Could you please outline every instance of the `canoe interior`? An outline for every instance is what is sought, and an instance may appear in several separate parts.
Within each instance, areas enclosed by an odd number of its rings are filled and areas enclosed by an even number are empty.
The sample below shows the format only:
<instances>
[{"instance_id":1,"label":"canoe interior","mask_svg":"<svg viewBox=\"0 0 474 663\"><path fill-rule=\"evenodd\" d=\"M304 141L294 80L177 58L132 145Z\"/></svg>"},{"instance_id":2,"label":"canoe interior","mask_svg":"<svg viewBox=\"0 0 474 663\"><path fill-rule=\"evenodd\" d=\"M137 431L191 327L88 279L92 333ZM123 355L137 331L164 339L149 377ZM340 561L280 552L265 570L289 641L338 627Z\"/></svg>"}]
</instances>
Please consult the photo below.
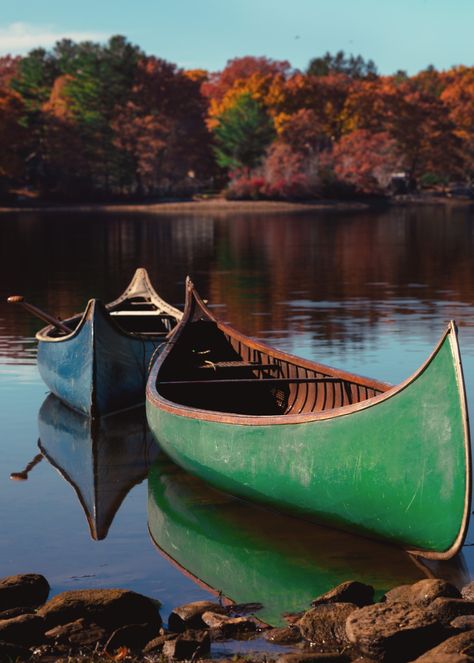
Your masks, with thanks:
<instances>
[{"instance_id":1,"label":"canoe interior","mask_svg":"<svg viewBox=\"0 0 474 663\"><path fill-rule=\"evenodd\" d=\"M146 337L150 335L155 336L166 336L175 325L177 321L175 317L167 313L160 312L157 306L146 298L137 296L121 301L117 306L106 306L116 326L126 333L140 335ZM77 315L65 321L72 331L76 329L82 319L82 315ZM51 338L59 338L66 335L56 328L52 327L48 329L47 336Z\"/></svg>"},{"instance_id":2,"label":"canoe interior","mask_svg":"<svg viewBox=\"0 0 474 663\"><path fill-rule=\"evenodd\" d=\"M319 412L361 402L376 396L390 387L366 378L360 378L329 367L304 361L299 364L297 359L261 346L232 333L230 328L208 319L200 319L188 323L161 367L157 389L163 398L187 407L231 413L254 415L283 415Z\"/></svg>"}]
</instances>

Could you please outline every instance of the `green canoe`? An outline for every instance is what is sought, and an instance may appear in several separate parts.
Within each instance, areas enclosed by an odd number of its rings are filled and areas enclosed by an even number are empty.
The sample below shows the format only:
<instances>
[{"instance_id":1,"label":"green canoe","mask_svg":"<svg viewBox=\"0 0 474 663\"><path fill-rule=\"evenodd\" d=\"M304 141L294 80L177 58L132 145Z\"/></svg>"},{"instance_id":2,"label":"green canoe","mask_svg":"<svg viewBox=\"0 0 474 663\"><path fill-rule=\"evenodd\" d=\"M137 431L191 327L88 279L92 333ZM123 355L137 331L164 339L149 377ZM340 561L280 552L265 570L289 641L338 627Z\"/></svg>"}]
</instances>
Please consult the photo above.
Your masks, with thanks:
<instances>
[{"instance_id":1,"label":"green canoe","mask_svg":"<svg viewBox=\"0 0 474 663\"><path fill-rule=\"evenodd\" d=\"M451 322L430 357L413 376L396 386L344 372L272 349L217 321L187 279L185 312L169 343L152 368L147 385L147 416L152 432L168 455L185 469L222 490L343 529L388 541L431 559L448 559L457 553L463 543L469 520L471 487L469 426L455 323Z\"/></svg>"},{"instance_id":2,"label":"green canoe","mask_svg":"<svg viewBox=\"0 0 474 663\"><path fill-rule=\"evenodd\" d=\"M239 603L260 602L264 606L255 614L264 622L275 626L284 624L282 613L306 610L312 600L342 582L354 578L373 586L376 600L394 586L413 583L425 577L442 577L462 587L470 579L461 555L450 561L437 562L434 572L430 568L433 562L421 563L405 552L385 543L373 541L334 529L303 521L244 501L217 491L204 482L184 471L162 454L153 464L148 477L148 528L153 541L164 556L198 584L232 602Z\"/></svg>"}]
</instances>

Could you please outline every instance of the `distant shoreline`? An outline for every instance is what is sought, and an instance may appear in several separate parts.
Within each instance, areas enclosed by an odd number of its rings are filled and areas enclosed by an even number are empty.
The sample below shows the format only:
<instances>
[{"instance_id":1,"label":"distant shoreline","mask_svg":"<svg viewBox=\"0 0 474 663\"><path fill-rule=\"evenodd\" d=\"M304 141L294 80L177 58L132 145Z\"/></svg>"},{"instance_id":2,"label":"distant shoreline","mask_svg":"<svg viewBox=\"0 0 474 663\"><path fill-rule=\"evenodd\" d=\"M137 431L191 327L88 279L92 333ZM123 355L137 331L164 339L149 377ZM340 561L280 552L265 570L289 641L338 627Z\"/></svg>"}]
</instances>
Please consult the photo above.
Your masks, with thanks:
<instances>
[{"instance_id":1,"label":"distant shoreline","mask_svg":"<svg viewBox=\"0 0 474 663\"><path fill-rule=\"evenodd\" d=\"M409 195L385 200L363 201L349 201L327 200L300 202L272 201L263 200L257 201L231 201L224 198L198 199L193 200L143 203L90 203L58 204L48 203L27 205L23 204L7 206L0 206L0 214L19 212L76 213L132 213L171 214L187 212L192 213L236 212L241 213L276 213L322 211L360 211L385 207L426 204L427 205L467 205L474 204L472 200L461 198L451 198L421 195Z\"/></svg>"}]
</instances>

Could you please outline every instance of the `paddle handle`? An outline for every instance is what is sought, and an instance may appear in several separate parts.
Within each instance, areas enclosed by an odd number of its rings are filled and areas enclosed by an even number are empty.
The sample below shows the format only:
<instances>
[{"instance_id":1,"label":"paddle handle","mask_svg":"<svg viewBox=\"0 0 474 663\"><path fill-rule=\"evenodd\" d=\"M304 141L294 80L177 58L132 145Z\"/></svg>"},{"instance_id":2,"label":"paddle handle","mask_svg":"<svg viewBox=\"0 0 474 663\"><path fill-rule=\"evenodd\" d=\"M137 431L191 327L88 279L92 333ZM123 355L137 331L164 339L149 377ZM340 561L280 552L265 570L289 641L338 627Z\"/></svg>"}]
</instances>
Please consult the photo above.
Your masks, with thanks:
<instances>
[{"instance_id":1,"label":"paddle handle","mask_svg":"<svg viewBox=\"0 0 474 663\"><path fill-rule=\"evenodd\" d=\"M20 304L23 308L44 321L69 335L73 331L69 327L59 320L35 306L25 301L23 296L19 295L9 296L6 302L14 304Z\"/></svg>"}]
</instances>

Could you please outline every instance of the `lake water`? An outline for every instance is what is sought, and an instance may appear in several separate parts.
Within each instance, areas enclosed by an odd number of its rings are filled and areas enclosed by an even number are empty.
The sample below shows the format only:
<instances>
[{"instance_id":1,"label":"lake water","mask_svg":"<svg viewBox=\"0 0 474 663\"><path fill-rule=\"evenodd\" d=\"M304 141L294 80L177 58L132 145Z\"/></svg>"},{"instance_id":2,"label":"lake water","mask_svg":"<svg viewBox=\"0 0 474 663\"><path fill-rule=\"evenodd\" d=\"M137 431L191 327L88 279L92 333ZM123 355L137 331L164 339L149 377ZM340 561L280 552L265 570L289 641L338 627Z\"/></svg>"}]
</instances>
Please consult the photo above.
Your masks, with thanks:
<instances>
[{"instance_id":1,"label":"lake water","mask_svg":"<svg viewBox=\"0 0 474 663\"><path fill-rule=\"evenodd\" d=\"M62 318L83 309L88 297L112 300L124 289L137 266L146 266L159 293L174 305L182 305L185 275L189 274L217 315L242 331L292 353L394 383L408 377L427 357L450 319L457 320L469 406L474 411L474 208L461 206L394 208L386 212L195 215L17 213L0 216L0 300L15 293ZM354 578L372 583L379 594L395 584L414 581L432 573L464 583L474 574L474 533L469 533L463 554L450 564L420 565L400 551L253 507L218 493L174 467L151 440L142 411L104 422L93 432L85 421L50 397L37 372L34 334L43 324L19 308L0 303L0 543L0 576L22 572L41 572L51 581L52 593L77 588L124 586L161 600L164 619L174 605L209 597L212 589L236 601L264 602L261 619L278 624L281 612L304 608L313 597L345 579ZM23 471L31 463L28 480L10 480L10 474Z\"/></svg>"}]
</instances>

